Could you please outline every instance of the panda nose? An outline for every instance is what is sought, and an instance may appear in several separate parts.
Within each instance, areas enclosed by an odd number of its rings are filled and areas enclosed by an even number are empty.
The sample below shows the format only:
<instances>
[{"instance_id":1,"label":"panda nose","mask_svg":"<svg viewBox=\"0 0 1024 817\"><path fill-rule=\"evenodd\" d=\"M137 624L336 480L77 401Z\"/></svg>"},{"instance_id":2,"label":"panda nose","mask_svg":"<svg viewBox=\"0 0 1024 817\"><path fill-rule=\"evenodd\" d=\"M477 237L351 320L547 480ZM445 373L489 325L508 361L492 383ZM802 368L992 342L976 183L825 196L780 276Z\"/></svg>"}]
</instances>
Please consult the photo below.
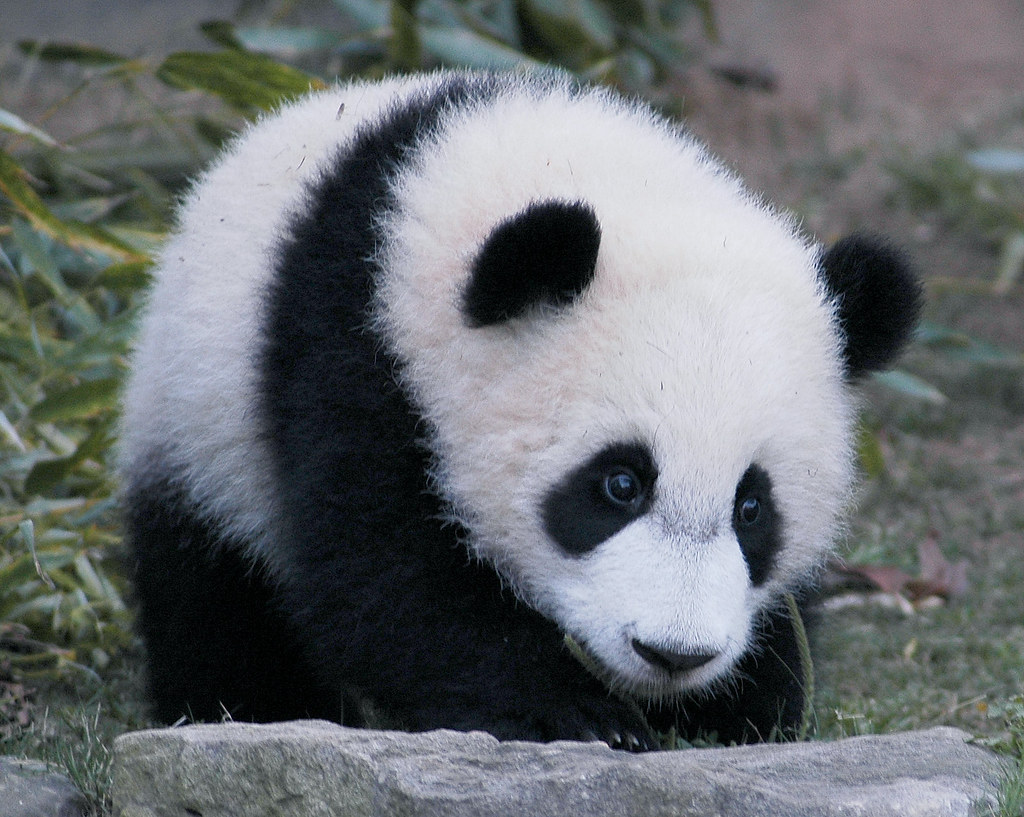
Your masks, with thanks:
<instances>
[{"instance_id":1,"label":"panda nose","mask_svg":"<svg viewBox=\"0 0 1024 817\"><path fill-rule=\"evenodd\" d=\"M632 639L632 645L637 654L651 664L670 673L693 670L706 664L716 657L718 653L692 652L678 652L649 646L636 639Z\"/></svg>"}]
</instances>

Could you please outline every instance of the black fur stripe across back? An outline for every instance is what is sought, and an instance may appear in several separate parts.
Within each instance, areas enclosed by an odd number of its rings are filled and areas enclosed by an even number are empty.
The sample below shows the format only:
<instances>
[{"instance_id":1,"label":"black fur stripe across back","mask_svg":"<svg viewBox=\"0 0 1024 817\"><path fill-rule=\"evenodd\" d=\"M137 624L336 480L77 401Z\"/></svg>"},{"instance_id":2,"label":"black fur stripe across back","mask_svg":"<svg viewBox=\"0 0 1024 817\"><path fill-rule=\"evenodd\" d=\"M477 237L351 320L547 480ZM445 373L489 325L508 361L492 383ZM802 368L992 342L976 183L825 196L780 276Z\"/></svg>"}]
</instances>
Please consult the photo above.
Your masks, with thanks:
<instances>
[{"instance_id":1,"label":"black fur stripe across back","mask_svg":"<svg viewBox=\"0 0 1024 817\"><path fill-rule=\"evenodd\" d=\"M264 316L265 328L260 365L264 419L280 475L327 465L301 462L300 450L325 450L308 444L310 439L322 439L338 421L346 423L345 439L360 439L358 430L392 440L378 449L407 452L415 433L411 407L378 362L385 353L378 338L367 329L377 269L371 259L381 242L377 227L381 213L394 207L388 181L412 155L418 141L437 127L445 112L470 101L489 98L497 84L487 78L454 76L433 89L417 93L378 119L371 119L358 130L349 146L341 151L334 166L306 193L306 206L290 226L289 237L280 248ZM366 388L362 395L346 394L354 381ZM310 497L295 506L315 507L317 503ZM324 480L311 480L310 485L325 486Z\"/></svg>"}]
</instances>

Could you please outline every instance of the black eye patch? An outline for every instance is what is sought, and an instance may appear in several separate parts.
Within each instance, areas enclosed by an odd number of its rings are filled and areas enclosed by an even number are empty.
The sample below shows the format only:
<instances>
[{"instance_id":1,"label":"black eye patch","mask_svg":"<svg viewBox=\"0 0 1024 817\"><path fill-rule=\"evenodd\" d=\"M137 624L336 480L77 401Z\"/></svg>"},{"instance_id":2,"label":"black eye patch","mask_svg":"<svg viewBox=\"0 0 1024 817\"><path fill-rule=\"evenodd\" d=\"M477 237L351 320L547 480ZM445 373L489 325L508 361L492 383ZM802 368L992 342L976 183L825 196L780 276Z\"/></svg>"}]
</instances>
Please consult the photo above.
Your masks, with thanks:
<instances>
[{"instance_id":1,"label":"black eye patch","mask_svg":"<svg viewBox=\"0 0 1024 817\"><path fill-rule=\"evenodd\" d=\"M569 473L548 494L541 505L542 516L547 532L566 553L576 556L584 555L647 512L650 507L657 470L650 449L637 441L609 445L582 465Z\"/></svg>"},{"instance_id":2,"label":"black eye patch","mask_svg":"<svg viewBox=\"0 0 1024 817\"><path fill-rule=\"evenodd\" d=\"M771 479L766 471L754 463L747 470L737 485L734 503L733 527L746 562L752 583L756 586L763 584L774 566L774 560L782 541L782 521L774 502Z\"/></svg>"}]
</instances>

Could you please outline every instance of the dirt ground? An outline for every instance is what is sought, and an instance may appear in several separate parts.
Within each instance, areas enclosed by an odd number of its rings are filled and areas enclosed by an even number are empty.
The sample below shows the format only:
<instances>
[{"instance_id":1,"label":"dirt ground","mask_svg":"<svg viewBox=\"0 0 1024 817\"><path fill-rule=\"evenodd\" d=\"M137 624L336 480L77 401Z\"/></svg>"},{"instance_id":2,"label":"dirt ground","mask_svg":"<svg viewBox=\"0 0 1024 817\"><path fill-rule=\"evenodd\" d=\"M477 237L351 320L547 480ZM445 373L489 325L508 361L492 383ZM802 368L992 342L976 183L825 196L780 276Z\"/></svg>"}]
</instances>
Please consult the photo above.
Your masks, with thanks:
<instances>
[{"instance_id":1,"label":"dirt ground","mask_svg":"<svg viewBox=\"0 0 1024 817\"><path fill-rule=\"evenodd\" d=\"M880 230L915 252L926 274L991 275L992 255L970 241L953 241L927 224L915 223L887 206L894 182L883 166L900 150L920 159L965 139L983 144L1024 146L1024 6L1016 0L922 0L897 4L882 0L716 0L722 43L707 50L703 66L688 77L690 125L756 187L805 216L809 228L826 239L860 227ZM735 87L719 80L709 69L726 63L770 70L777 80L771 94Z\"/></svg>"},{"instance_id":2,"label":"dirt ground","mask_svg":"<svg viewBox=\"0 0 1024 817\"><path fill-rule=\"evenodd\" d=\"M926 274L990 277L995 263L992 248L960 236L953 239L931 224L888 205L894 182L885 165L896 155L920 158L964 141L1008 147L1024 145L1024 7L1019 0L920 0L898 3L876 0L714 0L721 41L712 45L695 27L690 38L699 55L679 86L689 126L759 191L800 214L809 230L827 241L859 227L881 231L914 253ZM16 2L4 2L0 49L0 103L34 122L64 91L68 75L28 73L14 57L14 43L21 39L81 41L137 56L156 57L176 49L204 47L197 23L213 18L234 19L242 9L251 21L280 4L222 0L96 0ZM1003 302L981 320L967 315L965 329L1021 349L1024 343L1019 327L1024 304ZM100 125L111 112L71 104L46 124L60 136L80 133L90 124ZM771 92L732 85L715 70L738 67L772 79ZM327 25L339 22L338 11L326 0L302 5L314 19Z\"/></svg>"},{"instance_id":3,"label":"dirt ground","mask_svg":"<svg viewBox=\"0 0 1024 817\"><path fill-rule=\"evenodd\" d=\"M894 223L885 202L892 186L883 162L899 148L920 156L962 138L993 139L1002 144L1024 144L1024 7L1019 0L918 0L901 3L876 0L714 0L721 41L712 45L693 26L698 58L680 86L690 127L757 189L803 216L809 229L827 239L859 227L881 229L920 254L925 268L968 274L984 273L993 260L970 246L951 246L926 225ZM99 0L8 2L4 4L0 46L0 106L11 108L32 120L54 100L53 76L23 75L12 44L22 39L86 42L133 56L155 57L177 49L204 47L197 23L213 18L234 19L242 9L250 20L281 4L223 0ZM751 69L774 79L771 93L731 85L713 70L724 66ZM326 2L309 4L313 18L328 25L339 20L337 9ZM57 117L49 127L81 132L85 112L73 108L71 122ZM1016 111L1016 123L1004 121Z\"/></svg>"}]
</instances>

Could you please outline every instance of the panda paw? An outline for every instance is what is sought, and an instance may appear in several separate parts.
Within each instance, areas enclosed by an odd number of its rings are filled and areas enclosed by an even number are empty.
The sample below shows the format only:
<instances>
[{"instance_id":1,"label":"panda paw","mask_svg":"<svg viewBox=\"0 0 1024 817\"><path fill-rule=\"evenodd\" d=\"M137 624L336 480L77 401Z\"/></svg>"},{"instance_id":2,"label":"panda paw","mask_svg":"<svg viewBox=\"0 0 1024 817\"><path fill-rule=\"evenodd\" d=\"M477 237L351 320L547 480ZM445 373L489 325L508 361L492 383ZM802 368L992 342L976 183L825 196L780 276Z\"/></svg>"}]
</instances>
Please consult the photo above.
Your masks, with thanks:
<instances>
[{"instance_id":1,"label":"panda paw","mask_svg":"<svg viewBox=\"0 0 1024 817\"><path fill-rule=\"evenodd\" d=\"M551 740L566 739L587 742L604 742L613 749L634 752L654 751L660 748L659 741L637 705L609 696L567 706L554 716L550 728Z\"/></svg>"}]
</instances>

